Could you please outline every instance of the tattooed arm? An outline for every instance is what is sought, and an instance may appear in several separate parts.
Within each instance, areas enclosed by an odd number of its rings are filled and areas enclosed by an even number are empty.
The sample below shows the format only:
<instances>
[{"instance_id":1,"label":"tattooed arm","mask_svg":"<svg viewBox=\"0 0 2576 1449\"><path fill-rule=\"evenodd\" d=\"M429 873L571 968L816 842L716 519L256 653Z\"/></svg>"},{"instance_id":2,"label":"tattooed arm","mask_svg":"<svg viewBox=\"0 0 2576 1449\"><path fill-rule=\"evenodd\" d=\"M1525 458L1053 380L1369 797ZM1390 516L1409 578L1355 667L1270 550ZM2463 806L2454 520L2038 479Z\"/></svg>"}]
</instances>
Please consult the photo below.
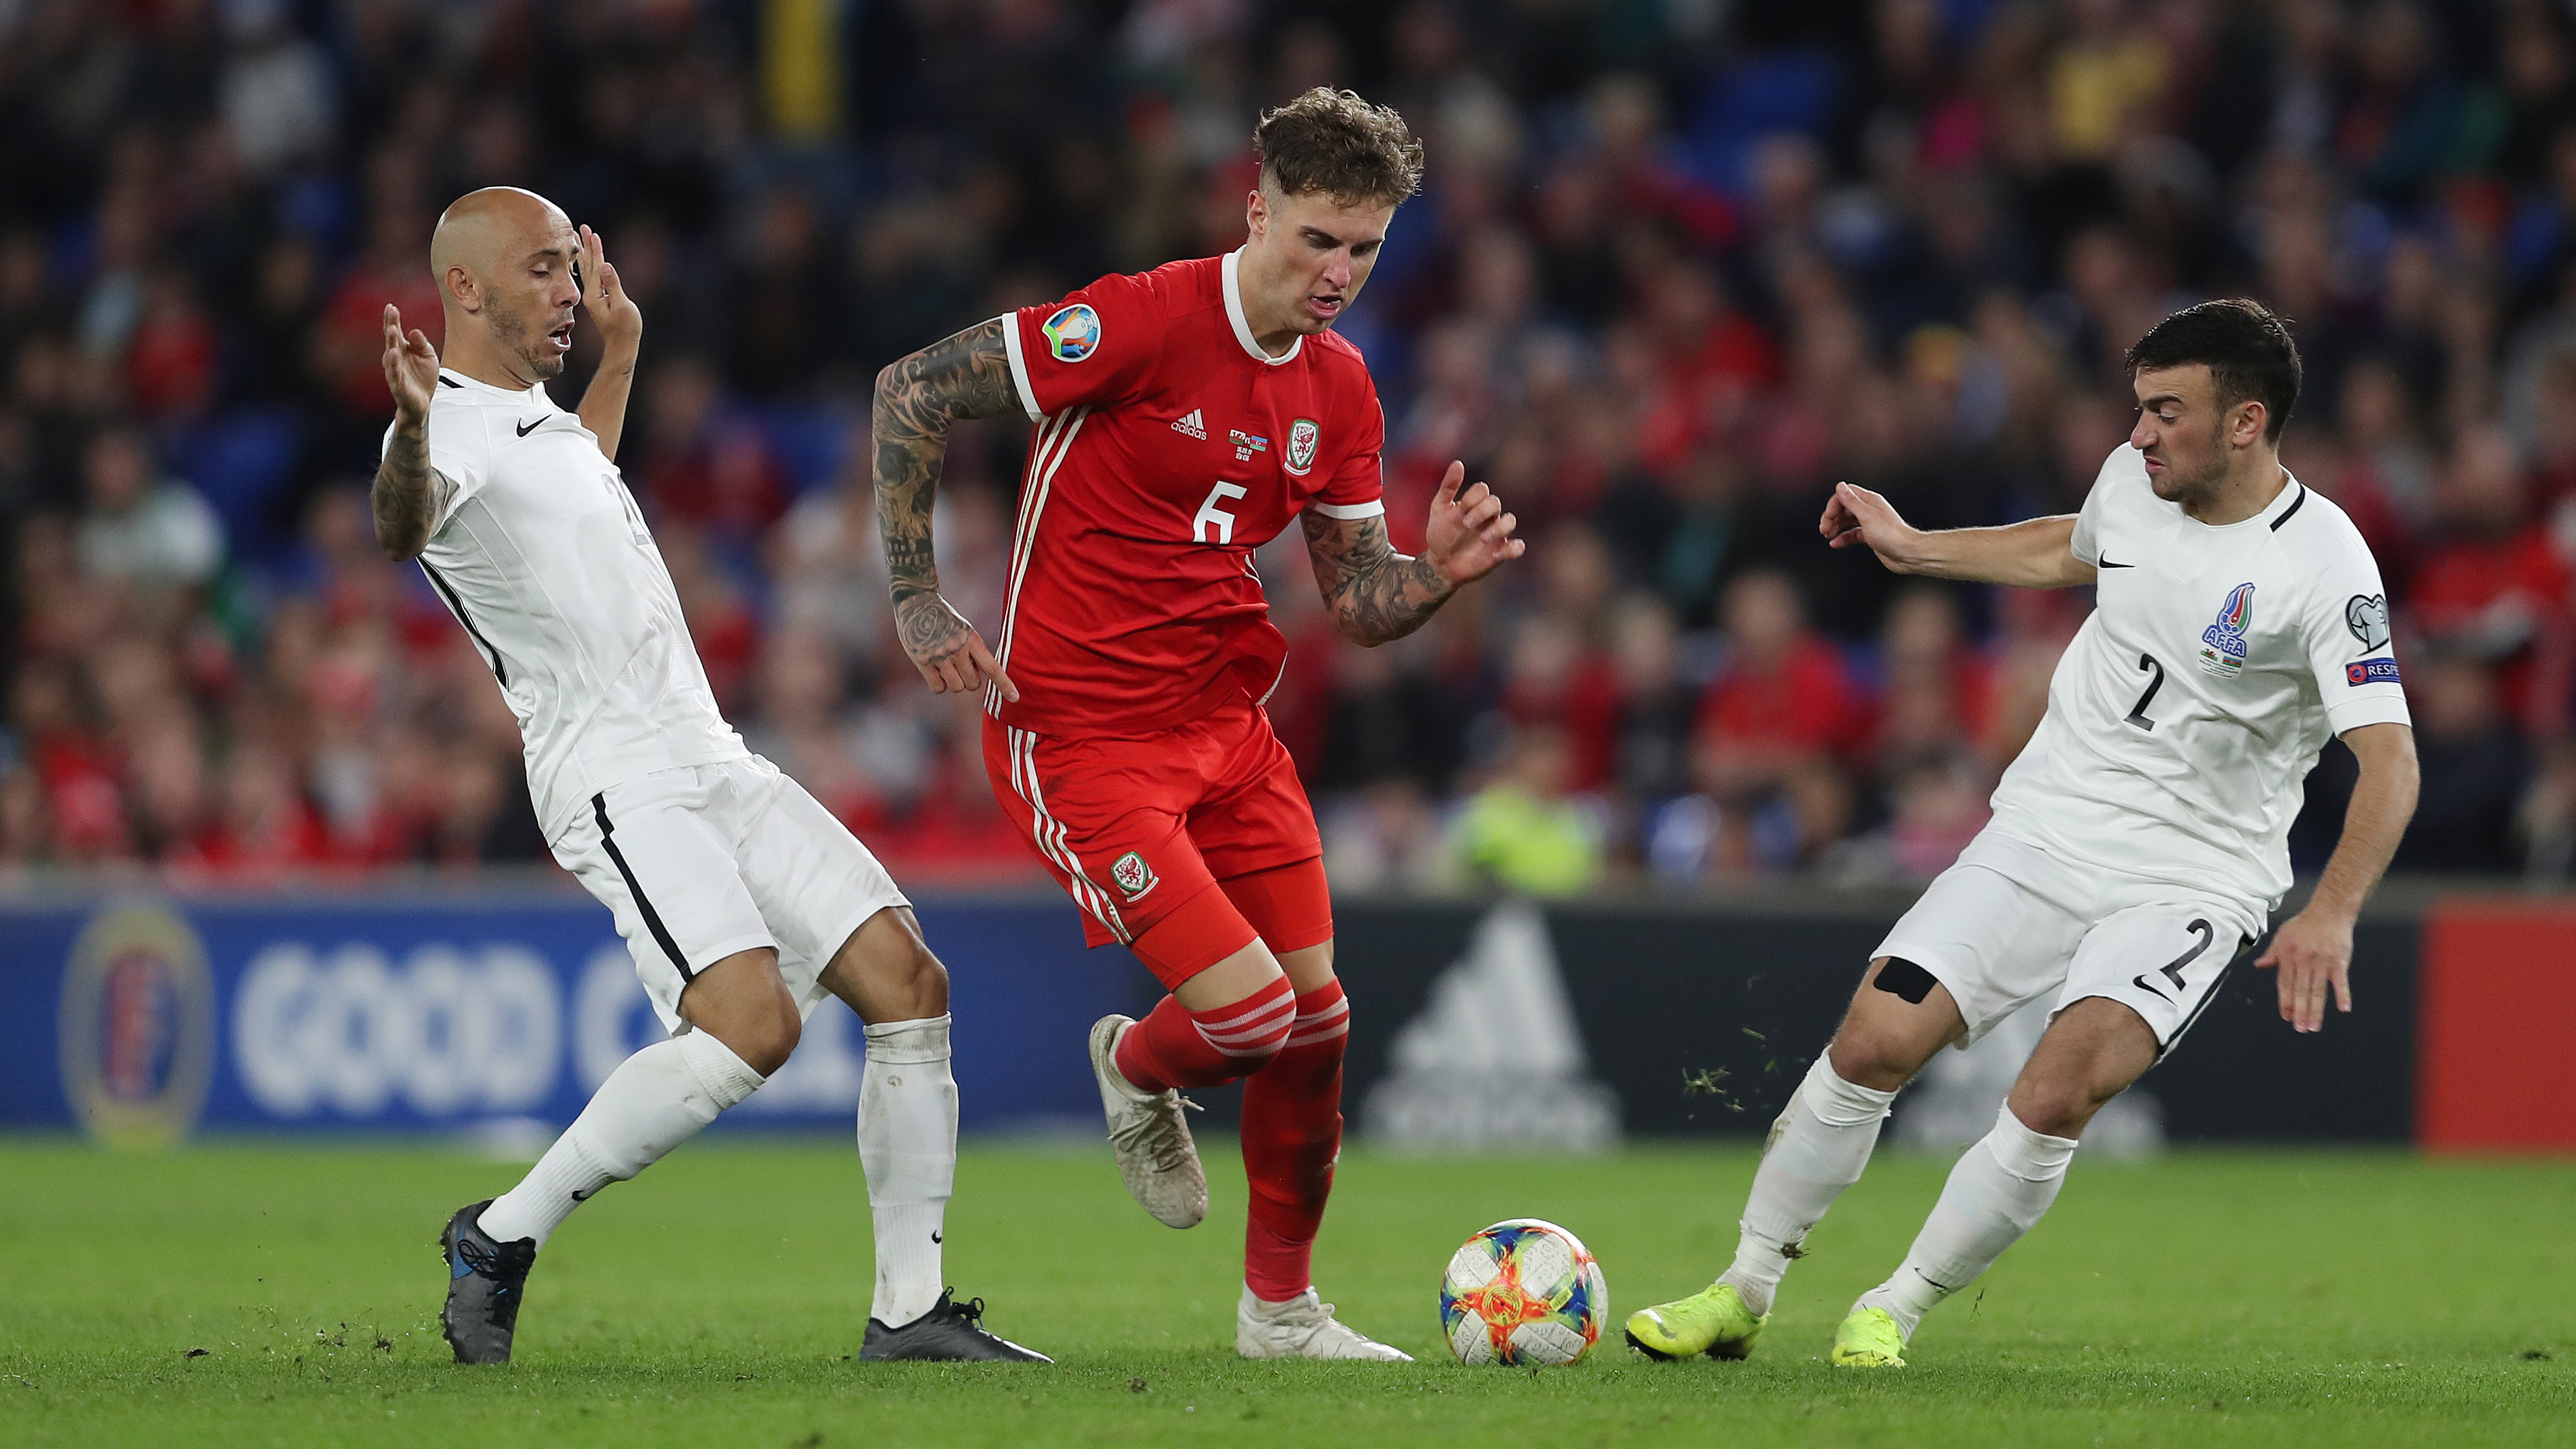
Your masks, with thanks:
<instances>
[{"instance_id":1,"label":"tattooed arm","mask_svg":"<svg viewBox=\"0 0 2576 1449\"><path fill-rule=\"evenodd\" d=\"M873 410L873 486L877 518L888 561L898 634L904 649L935 693L977 692L989 677L1011 701L1019 695L972 625L940 597L932 536L932 507L952 425L958 419L1002 416L1019 408L1002 331L1009 319L996 319L961 332L888 365L877 377Z\"/></svg>"},{"instance_id":2,"label":"tattooed arm","mask_svg":"<svg viewBox=\"0 0 2576 1449\"><path fill-rule=\"evenodd\" d=\"M400 561L416 558L428 543L444 481L430 467L425 425L429 406L438 384L438 354L423 332L415 329L405 335L397 308L389 304L383 312L384 370L397 407L394 431L370 492L376 536L388 556Z\"/></svg>"},{"instance_id":3,"label":"tattooed arm","mask_svg":"<svg viewBox=\"0 0 2576 1449\"><path fill-rule=\"evenodd\" d=\"M1408 556L1393 551L1382 515L1339 520L1310 509L1301 517L1323 598L1341 634L1367 647L1386 643L1411 633L1439 609L1456 590L1524 552L1526 544L1511 535L1516 523L1482 482L1460 496L1464 465L1453 461L1434 498L1422 556Z\"/></svg>"}]
</instances>

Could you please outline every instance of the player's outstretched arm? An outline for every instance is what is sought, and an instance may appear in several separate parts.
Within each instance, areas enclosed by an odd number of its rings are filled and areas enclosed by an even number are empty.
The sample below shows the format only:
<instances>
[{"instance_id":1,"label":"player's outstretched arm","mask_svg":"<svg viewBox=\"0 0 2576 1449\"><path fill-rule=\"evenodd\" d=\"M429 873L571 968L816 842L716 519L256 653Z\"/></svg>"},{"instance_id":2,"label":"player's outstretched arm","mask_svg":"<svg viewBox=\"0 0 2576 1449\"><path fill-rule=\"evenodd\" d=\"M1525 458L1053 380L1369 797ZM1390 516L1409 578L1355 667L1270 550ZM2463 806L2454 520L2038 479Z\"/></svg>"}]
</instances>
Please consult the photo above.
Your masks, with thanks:
<instances>
[{"instance_id":1,"label":"player's outstretched arm","mask_svg":"<svg viewBox=\"0 0 2576 1449\"><path fill-rule=\"evenodd\" d=\"M896 623L902 645L934 692L976 692L990 678L1008 700L1019 695L972 625L950 607L940 595L932 535L932 508L951 428L958 419L1003 416L1018 407L1002 330L1008 319L997 319L965 330L886 366L878 376L874 395L872 476L877 518L888 561Z\"/></svg>"},{"instance_id":2,"label":"player's outstretched arm","mask_svg":"<svg viewBox=\"0 0 2576 1449\"><path fill-rule=\"evenodd\" d=\"M1832 548L1866 545L1891 572L2035 588L2059 588L2094 583L2096 570L2070 551L2076 515L2056 515L1999 527L1928 531L1911 528L1881 495L1848 483L1838 484L1820 519L1820 532Z\"/></svg>"},{"instance_id":3,"label":"player's outstretched arm","mask_svg":"<svg viewBox=\"0 0 2576 1449\"><path fill-rule=\"evenodd\" d=\"M1356 519L1334 519L1309 508L1301 518L1321 593L1341 634L1371 647L1406 636L1434 614L1456 590L1525 552L1525 543L1512 535L1517 521L1482 482L1460 494L1464 465L1453 461L1434 498L1422 556L1408 556L1393 551L1382 514Z\"/></svg>"},{"instance_id":4,"label":"player's outstretched arm","mask_svg":"<svg viewBox=\"0 0 2576 1449\"><path fill-rule=\"evenodd\" d=\"M370 493L376 536L388 556L398 561L416 558L427 544L436 510L435 476L429 462L426 421L438 382L439 359L435 348L419 328L404 332L398 308L388 303L383 312L383 368L397 408L394 429Z\"/></svg>"},{"instance_id":5,"label":"player's outstretched arm","mask_svg":"<svg viewBox=\"0 0 2576 1449\"><path fill-rule=\"evenodd\" d=\"M2339 1011L2352 1010L2348 973L2357 914L2383 875L2418 802L2419 774L2411 727L2395 722L2358 726L2341 736L2359 761L2359 776L2348 803L2340 840L2307 906L2278 929L2268 950L2255 963L2258 969L2277 969L2280 1016L2301 1033L2321 1031L2329 987Z\"/></svg>"},{"instance_id":6,"label":"player's outstretched arm","mask_svg":"<svg viewBox=\"0 0 2576 1449\"><path fill-rule=\"evenodd\" d=\"M603 357L576 410L584 426L597 437L600 449L611 461L615 460L638 357L643 320L638 306L622 287L614 267L605 260L603 240L586 225L578 229L584 253L581 287L584 306L603 335Z\"/></svg>"}]
</instances>

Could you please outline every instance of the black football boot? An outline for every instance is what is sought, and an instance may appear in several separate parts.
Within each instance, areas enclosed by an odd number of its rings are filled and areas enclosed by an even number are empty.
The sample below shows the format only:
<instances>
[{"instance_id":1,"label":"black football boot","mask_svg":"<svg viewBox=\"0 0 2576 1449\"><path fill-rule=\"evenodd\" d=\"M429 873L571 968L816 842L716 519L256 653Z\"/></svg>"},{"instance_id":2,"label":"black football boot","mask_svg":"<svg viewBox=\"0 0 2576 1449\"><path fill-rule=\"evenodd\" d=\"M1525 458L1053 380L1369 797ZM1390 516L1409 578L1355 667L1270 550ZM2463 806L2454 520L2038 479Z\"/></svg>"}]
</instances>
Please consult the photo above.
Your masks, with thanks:
<instances>
[{"instance_id":1,"label":"black football boot","mask_svg":"<svg viewBox=\"0 0 2576 1449\"><path fill-rule=\"evenodd\" d=\"M451 1276L440 1323L459 1364L505 1364L510 1361L515 1324L523 1299L525 1283L538 1249L533 1239L525 1238L502 1244L485 1234L479 1226L480 1213L491 1205L491 1199L461 1208L448 1222L440 1243Z\"/></svg>"},{"instance_id":2,"label":"black football boot","mask_svg":"<svg viewBox=\"0 0 2576 1449\"><path fill-rule=\"evenodd\" d=\"M872 1316L866 1326L860 1361L990 1361L1052 1363L1051 1358L999 1337L982 1326L983 1299L974 1298L961 1305L952 1301L953 1290L944 1290L934 1306L921 1317L899 1328L889 1328Z\"/></svg>"}]
</instances>

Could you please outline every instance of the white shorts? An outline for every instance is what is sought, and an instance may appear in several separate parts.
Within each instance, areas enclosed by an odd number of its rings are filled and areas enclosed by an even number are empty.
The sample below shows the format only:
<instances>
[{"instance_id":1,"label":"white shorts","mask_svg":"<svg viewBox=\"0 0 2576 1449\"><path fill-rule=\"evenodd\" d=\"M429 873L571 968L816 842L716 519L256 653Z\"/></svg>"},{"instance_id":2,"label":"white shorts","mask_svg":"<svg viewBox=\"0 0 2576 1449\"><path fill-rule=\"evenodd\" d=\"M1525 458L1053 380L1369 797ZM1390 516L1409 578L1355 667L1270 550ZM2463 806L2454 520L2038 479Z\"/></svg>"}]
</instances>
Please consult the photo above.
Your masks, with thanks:
<instances>
[{"instance_id":1,"label":"white shorts","mask_svg":"<svg viewBox=\"0 0 2576 1449\"><path fill-rule=\"evenodd\" d=\"M762 758L664 769L608 788L552 847L557 860L612 912L653 1004L667 1027L678 1029L680 994L698 972L734 953L764 947L777 949L780 974L805 1013L823 996L818 976L854 931L880 910L909 902L867 848L804 789Z\"/></svg>"},{"instance_id":2,"label":"white shorts","mask_svg":"<svg viewBox=\"0 0 2576 1449\"><path fill-rule=\"evenodd\" d=\"M1914 962L1950 991L1967 1026L1966 1046L2029 1002L2055 992L2052 1014L2086 997L2102 996L2133 1008L2157 1036L2160 1054L2171 1049L2212 997L2231 964L2263 933L2267 913L2251 902L2070 862L1988 827L1930 887L1872 954Z\"/></svg>"}]
</instances>

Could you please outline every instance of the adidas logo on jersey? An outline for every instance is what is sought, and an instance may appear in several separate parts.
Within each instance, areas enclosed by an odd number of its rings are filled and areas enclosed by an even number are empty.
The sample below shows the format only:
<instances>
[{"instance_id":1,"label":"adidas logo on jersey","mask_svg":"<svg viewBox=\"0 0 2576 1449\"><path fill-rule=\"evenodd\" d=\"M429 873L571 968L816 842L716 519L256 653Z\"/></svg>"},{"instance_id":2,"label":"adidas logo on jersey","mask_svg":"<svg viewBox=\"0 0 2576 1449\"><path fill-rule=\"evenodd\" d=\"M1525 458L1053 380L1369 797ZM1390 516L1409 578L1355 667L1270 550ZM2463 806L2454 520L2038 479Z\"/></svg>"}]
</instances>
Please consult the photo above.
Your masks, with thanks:
<instances>
[{"instance_id":1,"label":"adidas logo on jersey","mask_svg":"<svg viewBox=\"0 0 2576 1449\"><path fill-rule=\"evenodd\" d=\"M1194 409L1171 424L1173 430L1200 441L1205 441L1207 436L1204 424L1202 409Z\"/></svg>"}]
</instances>

